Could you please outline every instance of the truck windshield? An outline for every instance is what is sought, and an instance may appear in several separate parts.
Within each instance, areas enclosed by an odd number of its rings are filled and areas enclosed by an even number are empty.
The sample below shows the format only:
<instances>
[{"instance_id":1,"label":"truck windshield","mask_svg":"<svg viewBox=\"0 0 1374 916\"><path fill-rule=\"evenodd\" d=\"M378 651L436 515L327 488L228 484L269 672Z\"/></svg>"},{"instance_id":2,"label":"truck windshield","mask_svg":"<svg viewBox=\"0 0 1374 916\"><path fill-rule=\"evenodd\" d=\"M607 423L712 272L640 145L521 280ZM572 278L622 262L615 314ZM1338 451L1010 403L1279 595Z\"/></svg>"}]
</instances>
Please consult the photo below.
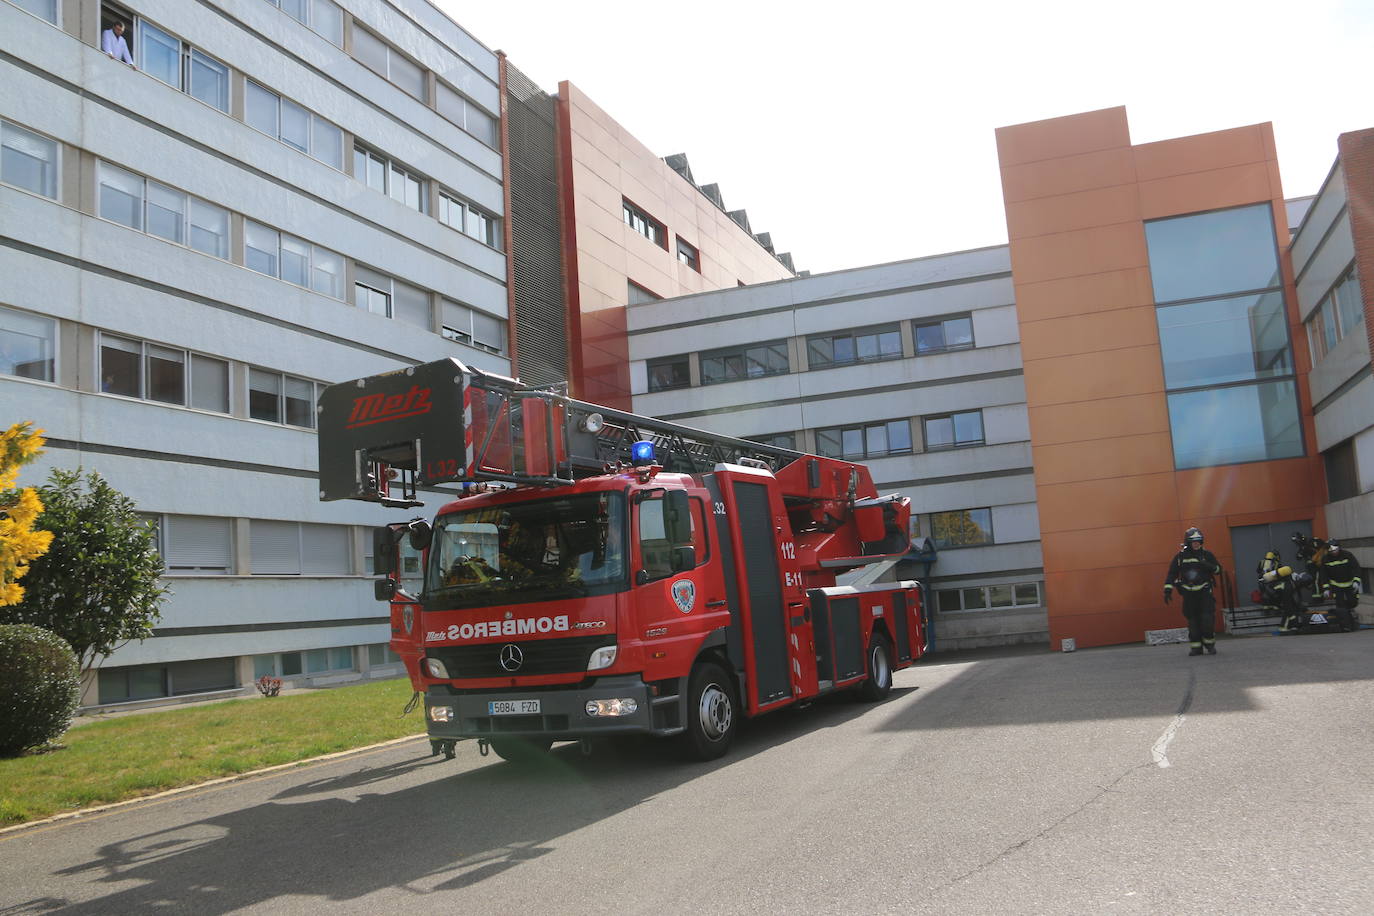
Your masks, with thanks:
<instances>
[{"instance_id":1,"label":"truck windshield","mask_svg":"<svg viewBox=\"0 0 1374 916\"><path fill-rule=\"evenodd\" d=\"M551 600L609 593L623 589L627 582L624 536L625 497L617 491L489 506L440 516L436 521L426 576L425 603L430 608L457 608Z\"/></svg>"}]
</instances>

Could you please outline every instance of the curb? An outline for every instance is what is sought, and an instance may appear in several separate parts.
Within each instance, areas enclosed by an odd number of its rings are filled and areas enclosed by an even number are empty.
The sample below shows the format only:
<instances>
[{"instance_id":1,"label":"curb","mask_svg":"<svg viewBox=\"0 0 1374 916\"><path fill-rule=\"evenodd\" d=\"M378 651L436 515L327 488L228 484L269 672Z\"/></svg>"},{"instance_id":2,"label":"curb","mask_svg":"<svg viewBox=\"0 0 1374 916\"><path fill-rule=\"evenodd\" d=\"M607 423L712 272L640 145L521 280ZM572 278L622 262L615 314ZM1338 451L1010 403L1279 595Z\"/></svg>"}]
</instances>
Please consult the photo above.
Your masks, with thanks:
<instances>
[{"instance_id":1,"label":"curb","mask_svg":"<svg viewBox=\"0 0 1374 916\"><path fill-rule=\"evenodd\" d=\"M0 828L0 839L4 839L6 835L44 825L85 817L119 808L184 794L192 791L239 781L279 771L311 765L388 747L428 737L425 732L366 746L271 766L163 791L120 801L60 814L7 827Z\"/></svg>"}]
</instances>

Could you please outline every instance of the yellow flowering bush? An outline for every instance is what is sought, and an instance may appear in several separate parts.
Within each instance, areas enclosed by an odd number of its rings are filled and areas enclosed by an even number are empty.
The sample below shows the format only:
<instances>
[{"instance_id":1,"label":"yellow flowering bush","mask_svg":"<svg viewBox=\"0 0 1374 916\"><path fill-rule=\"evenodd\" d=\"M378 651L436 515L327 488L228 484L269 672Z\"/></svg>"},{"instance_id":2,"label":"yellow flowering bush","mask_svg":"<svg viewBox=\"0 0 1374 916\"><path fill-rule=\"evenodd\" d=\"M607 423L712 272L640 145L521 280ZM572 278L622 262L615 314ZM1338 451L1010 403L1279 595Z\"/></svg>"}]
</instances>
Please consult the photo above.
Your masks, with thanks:
<instances>
[{"instance_id":1,"label":"yellow flowering bush","mask_svg":"<svg viewBox=\"0 0 1374 916\"><path fill-rule=\"evenodd\" d=\"M34 459L40 452L43 441L40 430L33 429L30 422L21 422L0 433L0 606L16 605L23 599L24 591L18 582L28 571L30 562L48 551L53 535L48 531L34 530L34 523L44 507L32 487L17 489L16 484L20 467Z\"/></svg>"}]
</instances>

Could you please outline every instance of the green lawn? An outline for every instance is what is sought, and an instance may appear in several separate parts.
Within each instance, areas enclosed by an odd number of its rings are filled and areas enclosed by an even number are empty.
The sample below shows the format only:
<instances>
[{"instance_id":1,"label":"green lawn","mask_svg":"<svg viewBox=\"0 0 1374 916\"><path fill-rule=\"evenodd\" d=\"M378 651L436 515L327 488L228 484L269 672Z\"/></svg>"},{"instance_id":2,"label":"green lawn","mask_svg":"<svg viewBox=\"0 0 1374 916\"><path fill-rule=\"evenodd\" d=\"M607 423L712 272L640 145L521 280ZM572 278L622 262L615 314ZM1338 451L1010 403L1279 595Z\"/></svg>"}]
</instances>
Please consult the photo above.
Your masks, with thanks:
<instances>
[{"instance_id":1,"label":"green lawn","mask_svg":"<svg viewBox=\"0 0 1374 916\"><path fill-rule=\"evenodd\" d=\"M60 749L0 761L0 826L7 826L91 806L119 801L222 777L424 732L422 712L399 717L412 693L408 679L403 678L352 686L297 692L273 698L256 697L121 716L72 728L59 741Z\"/></svg>"}]
</instances>

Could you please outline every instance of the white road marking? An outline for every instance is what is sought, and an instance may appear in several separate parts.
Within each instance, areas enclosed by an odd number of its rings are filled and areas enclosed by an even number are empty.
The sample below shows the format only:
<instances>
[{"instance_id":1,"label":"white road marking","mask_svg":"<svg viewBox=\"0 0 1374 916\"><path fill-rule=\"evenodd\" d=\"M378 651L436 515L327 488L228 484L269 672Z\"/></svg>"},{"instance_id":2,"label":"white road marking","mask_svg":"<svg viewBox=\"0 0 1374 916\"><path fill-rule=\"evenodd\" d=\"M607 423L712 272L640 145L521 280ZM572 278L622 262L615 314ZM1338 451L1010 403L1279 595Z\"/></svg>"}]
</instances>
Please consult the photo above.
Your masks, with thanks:
<instances>
[{"instance_id":1,"label":"white road marking","mask_svg":"<svg viewBox=\"0 0 1374 916\"><path fill-rule=\"evenodd\" d=\"M1166 754L1168 746L1175 736L1177 730L1182 724L1186 717L1181 714L1175 716L1171 723L1155 742L1151 750L1152 759L1159 768L1167 768L1171 766Z\"/></svg>"}]
</instances>

